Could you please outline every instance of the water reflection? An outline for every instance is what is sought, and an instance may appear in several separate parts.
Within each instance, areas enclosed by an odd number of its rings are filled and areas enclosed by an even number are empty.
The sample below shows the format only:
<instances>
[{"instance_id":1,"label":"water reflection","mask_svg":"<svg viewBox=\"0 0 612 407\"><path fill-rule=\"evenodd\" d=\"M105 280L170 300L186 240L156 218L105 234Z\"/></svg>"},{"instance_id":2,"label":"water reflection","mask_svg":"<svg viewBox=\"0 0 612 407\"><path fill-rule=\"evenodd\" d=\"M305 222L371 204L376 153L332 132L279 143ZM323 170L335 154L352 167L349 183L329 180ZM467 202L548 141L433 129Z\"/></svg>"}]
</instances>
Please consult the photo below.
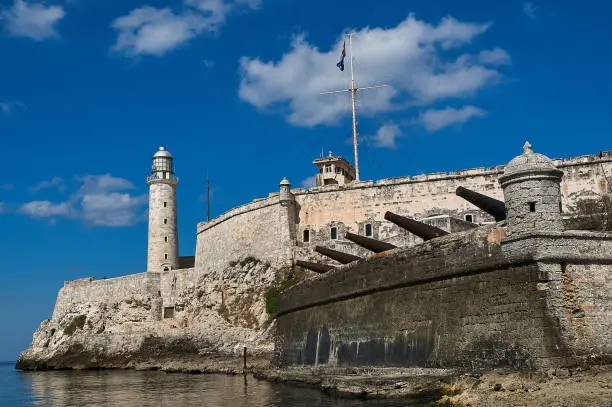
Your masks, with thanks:
<instances>
[{"instance_id":1,"label":"water reflection","mask_svg":"<svg viewBox=\"0 0 612 407\"><path fill-rule=\"evenodd\" d=\"M96 405L131 406L208 406L229 407L342 406L348 407L405 405L405 403L397 402L345 400L331 398L315 389L297 388L258 380L250 376L238 376L191 374L167 374L160 372L114 371L17 372L28 394L29 405L42 406L73 406Z\"/></svg>"}]
</instances>

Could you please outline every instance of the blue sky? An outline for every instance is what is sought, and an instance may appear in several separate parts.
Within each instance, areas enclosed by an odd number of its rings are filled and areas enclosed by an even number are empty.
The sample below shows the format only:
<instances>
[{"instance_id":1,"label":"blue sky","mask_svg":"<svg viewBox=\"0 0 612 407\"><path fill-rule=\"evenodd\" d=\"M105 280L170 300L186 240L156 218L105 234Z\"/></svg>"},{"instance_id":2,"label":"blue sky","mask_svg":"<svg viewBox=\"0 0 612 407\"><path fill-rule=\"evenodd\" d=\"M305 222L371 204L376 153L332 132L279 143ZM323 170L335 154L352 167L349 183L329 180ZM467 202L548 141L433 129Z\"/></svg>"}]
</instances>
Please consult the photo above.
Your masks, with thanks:
<instances>
[{"instance_id":1,"label":"blue sky","mask_svg":"<svg viewBox=\"0 0 612 407\"><path fill-rule=\"evenodd\" d=\"M612 6L602 0L513 1L457 0L400 1L329 0L213 0L100 2L91 0L1 0L0 5L0 137L5 168L0 177L0 308L0 360L11 360L28 345L39 322L50 316L56 295L64 280L89 276L108 277L144 271L146 263L146 173L157 147L164 144L175 157L178 185L180 249L182 255L194 254L196 223L205 217L204 187L207 168L212 182L212 216L275 190L284 175L298 188L315 174L312 158L330 150L352 161L349 102L346 94L321 96L319 92L347 87L349 74L336 69L344 32L355 32L355 60L359 86L387 83L390 87L363 92L359 99L360 157L362 180L503 164L520 152L525 139L531 140L535 150L556 158L610 150L612 73L612 35L608 20Z\"/></svg>"}]
</instances>

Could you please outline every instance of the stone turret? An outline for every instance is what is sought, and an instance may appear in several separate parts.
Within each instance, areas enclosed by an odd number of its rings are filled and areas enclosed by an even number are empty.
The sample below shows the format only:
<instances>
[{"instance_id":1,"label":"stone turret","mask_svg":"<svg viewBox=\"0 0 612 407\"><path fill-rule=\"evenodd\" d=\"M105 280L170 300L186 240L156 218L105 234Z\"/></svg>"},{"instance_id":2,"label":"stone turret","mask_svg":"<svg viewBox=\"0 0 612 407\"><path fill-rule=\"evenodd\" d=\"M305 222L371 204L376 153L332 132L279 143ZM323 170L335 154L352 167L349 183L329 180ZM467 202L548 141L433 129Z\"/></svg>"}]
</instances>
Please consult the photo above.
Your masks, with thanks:
<instances>
[{"instance_id":1,"label":"stone turret","mask_svg":"<svg viewBox=\"0 0 612 407\"><path fill-rule=\"evenodd\" d=\"M176 187L179 179L174 175L173 157L162 145L152 158L152 168L151 173L147 175L147 182L149 186L149 217L147 272L163 272L178 268L178 235L177 220Z\"/></svg>"},{"instance_id":2,"label":"stone turret","mask_svg":"<svg viewBox=\"0 0 612 407\"><path fill-rule=\"evenodd\" d=\"M283 255L286 265L292 265L293 261L293 250L297 237L296 233L297 227L297 210L295 198L291 191L291 183L285 178L283 178L279 185L280 217L281 230L279 230L280 244L282 245L284 254Z\"/></svg>"},{"instance_id":3,"label":"stone turret","mask_svg":"<svg viewBox=\"0 0 612 407\"><path fill-rule=\"evenodd\" d=\"M560 184L564 173L555 167L551 159L541 154L534 153L529 142L525 142L523 154L516 157L509 162L505 168L504 173L499 179L503 191L506 210L506 217L508 225L508 236L522 233L537 232L559 232L563 230Z\"/></svg>"}]
</instances>

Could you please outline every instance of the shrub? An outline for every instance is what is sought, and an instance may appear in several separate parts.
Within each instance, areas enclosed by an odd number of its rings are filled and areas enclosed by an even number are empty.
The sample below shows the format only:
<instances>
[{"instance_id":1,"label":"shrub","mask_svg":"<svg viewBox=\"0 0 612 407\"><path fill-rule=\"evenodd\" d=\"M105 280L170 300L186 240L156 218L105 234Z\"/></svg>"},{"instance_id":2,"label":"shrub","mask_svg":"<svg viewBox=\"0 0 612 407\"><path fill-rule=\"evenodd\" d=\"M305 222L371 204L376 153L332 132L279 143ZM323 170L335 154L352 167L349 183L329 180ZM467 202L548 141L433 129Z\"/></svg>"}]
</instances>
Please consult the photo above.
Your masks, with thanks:
<instances>
[{"instance_id":1,"label":"shrub","mask_svg":"<svg viewBox=\"0 0 612 407\"><path fill-rule=\"evenodd\" d=\"M296 276L291 276L293 277L283 280L270 288L266 294L266 309L269 314L274 314L276 311L277 301L279 296L285 291L289 288L298 283L301 279Z\"/></svg>"},{"instance_id":2,"label":"shrub","mask_svg":"<svg viewBox=\"0 0 612 407\"><path fill-rule=\"evenodd\" d=\"M64 335L71 336L76 330L77 329L81 329L84 327L86 320L86 315L77 315L64 330Z\"/></svg>"}]
</instances>

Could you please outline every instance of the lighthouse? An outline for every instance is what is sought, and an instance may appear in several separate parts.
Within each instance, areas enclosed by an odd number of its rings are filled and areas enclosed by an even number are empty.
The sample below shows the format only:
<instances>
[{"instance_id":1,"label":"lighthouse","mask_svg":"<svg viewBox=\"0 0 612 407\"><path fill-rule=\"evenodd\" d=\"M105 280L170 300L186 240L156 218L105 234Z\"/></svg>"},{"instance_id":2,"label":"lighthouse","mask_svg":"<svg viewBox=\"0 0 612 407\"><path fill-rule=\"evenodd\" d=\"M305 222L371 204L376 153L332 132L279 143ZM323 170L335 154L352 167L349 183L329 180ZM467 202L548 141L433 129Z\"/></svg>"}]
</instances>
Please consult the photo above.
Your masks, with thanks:
<instances>
[{"instance_id":1,"label":"lighthouse","mask_svg":"<svg viewBox=\"0 0 612 407\"><path fill-rule=\"evenodd\" d=\"M147 272L161 272L168 271L178 268L178 235L177 220L176 187L179 179L174 175L173 158L163 145L153 156L151 172L147 176L147 182L149 186L149 205L148 218L149 216Z\"/></svg>"}]
</instances>

